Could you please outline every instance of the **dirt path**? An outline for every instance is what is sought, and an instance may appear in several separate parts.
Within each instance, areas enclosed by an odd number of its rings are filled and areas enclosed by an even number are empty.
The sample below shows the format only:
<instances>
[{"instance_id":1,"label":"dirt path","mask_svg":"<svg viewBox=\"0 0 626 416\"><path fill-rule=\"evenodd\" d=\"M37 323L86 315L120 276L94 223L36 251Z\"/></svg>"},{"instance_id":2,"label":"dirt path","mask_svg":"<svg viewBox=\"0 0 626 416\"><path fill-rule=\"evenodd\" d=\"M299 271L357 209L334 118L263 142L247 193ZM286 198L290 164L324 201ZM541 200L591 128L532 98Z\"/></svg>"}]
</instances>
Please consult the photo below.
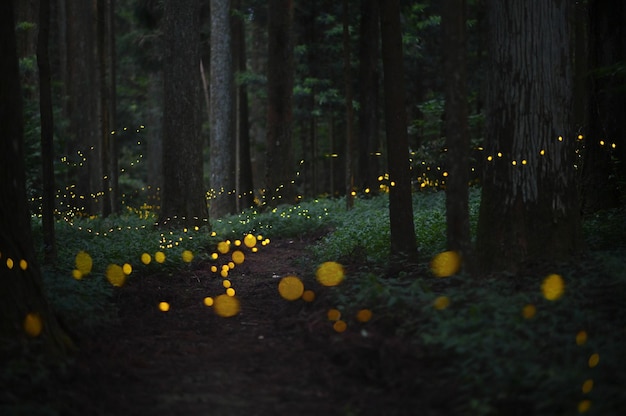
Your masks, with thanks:
<instances>
[{"instance_id":1,"label":"dirt path","mask_svg":"<svg viewBox=\"0 0 626 416\"><path fill-rule=\"evenodd\" d=\"M437 404L445 398L428 388L430 382L416 383L423 366L417 352L408 350L401 342L383 337L384 330L372 329L366 338L358 331L334 332L326 317L328 307L322 290L313 303L285 301L277 293L278 279L288 274L311 276L311 270L300 270L302 256L306 254L306 241L282 240L273 242L258 253L248 255L244 263L234 269L229 277L241 303L241 313L231 318L219 317L203 303L203 298L225 292L221 280L209 271L210 264L198 265L173 275L141 276L133 279L116 294L121 318L120 324L81 342L81 350L71 384L58 398L65 413L80 415L356 415L410 414L438 415ZM161 312L157 306L163 300L170 304L169 312Z\"/></svg>"}]
</instances>

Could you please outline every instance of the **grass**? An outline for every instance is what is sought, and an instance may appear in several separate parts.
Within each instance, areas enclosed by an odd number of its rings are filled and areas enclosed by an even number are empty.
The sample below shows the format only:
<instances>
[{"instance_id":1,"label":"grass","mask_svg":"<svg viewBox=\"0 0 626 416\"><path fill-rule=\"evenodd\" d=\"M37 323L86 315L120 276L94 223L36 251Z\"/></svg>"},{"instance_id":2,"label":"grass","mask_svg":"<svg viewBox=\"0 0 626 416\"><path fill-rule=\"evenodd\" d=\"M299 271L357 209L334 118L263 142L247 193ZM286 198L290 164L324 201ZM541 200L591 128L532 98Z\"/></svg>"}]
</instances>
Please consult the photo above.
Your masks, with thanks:
<instances>
[{"instance_id":1,"label":"grass","mask_svg":"<svg viewBox=\"0 0 626 416\"><path fill-rule=\"evenodd\" d=\"M589 251L587 257L575 263L563 264L552 270L528 270L517 274L478 279L462 274L447 278L435 278L428 268L428 262L433 255L445 249L445 195L435 192L414 195L415 225L422 261L416 268L389 276L385 274L389 256L388 199L384 196L356 200L354 209L346 212L344 200L323 199L304 202L297 206L283 206L266 212L248 211L212 222L213 235L206 229L164 231L153 226L154 218L149 215L126 215L105 219L82 219L58 223L59 263L44 270L46 288L55 308L70 327L93 329L115 320L116 312L112 298L114 289L105 278L106 267L111 263L132 265L131 279L143 273L168 273L188 266L181 258L182 250L192 250L196 259L208 256L220 240L242 238L247 232L271 238L302 236L313 233L326 234L318 244L311 247L310 256L317 262L335 260L349 265L350 274L341 286L332 291L333 302L347 314L367 307L375 311L373 323L410 344L432 364L430 381L442 386L455 386L455 396L446 404L458 414L487 415L530 414L539 415L562 415L582 412L599 415L626 414L626 348L626 265L624 233L624 209L598 213L584 222L584 229ZM565 293L558 300L546 300L540 287L547 273L559 273L565 282ZM92 255L94 267L91 274L78 281L72 278L75 255L82 250ZM153 254L161 250L167 255L164 263L143 264L140 259L143 253ZM475 231L479 202L478 191L471 194L471 228ZM423 375L416 374L410 385L424 383ZM598 366L590 366L589 360L596 353L600 359ZM581 342L582 330L588 337Z\"/></svg>"}]
</instances>

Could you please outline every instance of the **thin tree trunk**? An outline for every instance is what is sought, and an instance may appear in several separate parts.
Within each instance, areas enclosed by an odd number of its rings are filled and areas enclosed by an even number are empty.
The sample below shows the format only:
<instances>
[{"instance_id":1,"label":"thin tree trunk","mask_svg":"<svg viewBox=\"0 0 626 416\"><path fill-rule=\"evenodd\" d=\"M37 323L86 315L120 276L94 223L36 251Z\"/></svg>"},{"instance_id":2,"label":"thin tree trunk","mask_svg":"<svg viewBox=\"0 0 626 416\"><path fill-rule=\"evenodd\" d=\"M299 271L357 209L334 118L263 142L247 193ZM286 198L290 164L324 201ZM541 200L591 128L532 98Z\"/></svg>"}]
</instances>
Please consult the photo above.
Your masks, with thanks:
<instances>
[{"instance_id":1,"label":"thin tree trunk","mask_svg":"<svg viewBox=\"0 0 626 416\"><path fill-rule=\"evenodd\" d=\"M293 163L292 134L293 119L292 108L294 78L293 5L293 0L270 0L268 5L268 94L267 137L266 177L266 202L271 206L275 206L280 203L292 203L296 202L295 177L295 168Z\"/></svg>"},{"instance_id":2,"label":"thin tree trunk","mask_svg":"<svg viewBox=\"0 0 626 416\"><path fill-rule=\"evenodd\" d=\"M388 167L391 184L389 194L389 209L391 240L391 255L405 257L410 260L415 260L418 254L414 227L407 127L404 88L404 72L399 0L380 0L381 37L384 78L384 96L386 131L388 154Z\"/></svg>"},{"instance_id":3,"label":"thin tree trunk","mask_svg":"<svg viewBox=\"0 0 626 416\"><path fill-rule=\"evenodd\" d=\"M346 107L346 133L345 160L346 164L345 179L346 204L347 209L351 209L354 204L354 163L355 145L353 129L354 121L351 63L351 42L349 30L349 4L348 0L343 0L343 42L344 64L345 103Z\"/></svg>"},{"instance_id":4,"label":"thin tree trunk","mask_svg":"<svg viewBox=\"0 0 626 416\"><path fill-rule=\"evenodd\" d=\"M55 205L54 152L53 147L54 125L52 106L51 79L51 73L49 53L50 13L50 0L41 0L40 5L39 32L37 48L37 58L39 73L40 110L41 128L42 179L43 190L42 197L42 221L44 252L44 263L51 264L56 260L56 246L54 212Z\"/></svg>"},{"instance_id":5,"label":"thin tree trunk","mask_svg":"<svg viewBox=\"0 0 626 416\"><path fill-rule=\"evenodd\" d=\"M448 175L445 181L446 199L447 235L448 249L458 251L468 260L470 245L469 216L469 206L468 202L469 194L469 139L467 109L465 27L466 0L446 0L443 5L442 22L444 55L445 91L445 128L447 153L446 158L446 166Z\"/></svg>"}]
</instances>

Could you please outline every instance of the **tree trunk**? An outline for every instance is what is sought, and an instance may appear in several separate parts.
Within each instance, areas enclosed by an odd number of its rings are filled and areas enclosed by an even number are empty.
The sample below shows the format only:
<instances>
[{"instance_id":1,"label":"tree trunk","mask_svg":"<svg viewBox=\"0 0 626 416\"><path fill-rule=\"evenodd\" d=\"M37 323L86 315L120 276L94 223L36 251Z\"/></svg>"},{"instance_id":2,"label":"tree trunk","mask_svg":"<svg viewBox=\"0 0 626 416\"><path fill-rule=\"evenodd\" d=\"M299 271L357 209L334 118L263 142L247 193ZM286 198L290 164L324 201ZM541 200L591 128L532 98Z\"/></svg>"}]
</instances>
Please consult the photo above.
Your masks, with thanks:
<instances>
[{"instance_id":1,"label":"tree trunk","mask_svg":"<svg viewBox=\"0 0 626 416\"><path fill-rule=\"evenodd\" d=\"M50 13L50 0L41 0L40 6L39 31L37 49L37 58L39 73L40 112L41 126L42 184L42 222L44 253L44 263L50 264L56 260L56 247L54 214L55 202L54 155L53 143L54 129L51 84L51 73L49 53Z\"/></svg>"},{"instance_id":2,"label":"tree trunk","mask_svg":"<svg viewBox=\"0 0 626 416\"><path fill-rule=\"evenodd\" d=\"M445 0L442 9L442 24L444 56L445 90L445 128L447 152L446 157L446 166L448 175L445 180L446 198L447 240L448 249L460 252L465 258L469 258L470 241L468 200L469 196L469 138L467 108L465 28L466 22L465 16L466 0Z\"/></svg>"},{"instance_id":3,"label":"tree trunk","mask_svg":"<svg viewBox=\"0 0 626 416\"><path fill-rule=\"evenodd\" d=\"M212 196L210 202L210 213L213 218L235 213L236 209L236 152L234 129L234 89L231 50L230 0L211 0L211 29L210 102L210 147L211 153L210 164Z\"/></svg>"},{"instance_id":4,"label":"tree trunk","mask_svg":"<svg viewBox=\"0 0 626 416\"><path fill-rule=\"evenodd\" d=\"M237 149L237 177L238 211L251 207L254 203L254 190L251 157L249 124L248 97L247 83L238 83L236 86L236 127ZM237 15L232 18L233 48L233 63L236 73L245 73L247 69L245 25L244 24L243 16ZM241 0L233 0L233 10L243 14Z\"/></svg>"},{"instance_id":5,"label":"tree trunk","mask_svg":"<svg viewBox=\"0 0 626 416\"><path fill-rule=\"evenodd\" d=\"M22 102L15 38L12 1L8 0L0 4L0 97L0 130L2 134L0 141L0 193L3 201L0 205L0 336L3 342L15 340L23 346L28 338L38 338L45 354L62 355L74 344L60 327L44 296L42 289L41 275L37 262L32 235L27 200L25 178Z\"/></svg>"},{"instance_id":6,"label":"tree trunk","mask_svg":"<svg viewBox=\"0 0 626 416\"><path fill-rule=\"evenodd\" d=\"M383 68L384 76L384 96L385 118L389 173L391 184L389 194L389 209L391 240L391 255L398 255L412 260L416 259L418 254L414 227L407 128L404 88L404 72L399 0L380 0L381 36Z\"/></svg>"},{"instance_id":7,"label":"tree trunk","mask_svg":"<svg viewBox=\"0 0 626 416\"><path fill-rule=\"evenodd\" d=\"M349 30L349 4L348 0L343 0L343 43L344 65L345 104L346 106L346 131L345 160L346 164L345 179L346 204L348 209L352 209L354 202L354 197L352 193L355 189L354 184L354 156L356 149L353 130L354 118L351 65L351 42Z\"/></svg>"},{"instance_id":8,"label":"tree trunk","mask_svg":"<svg viewBox=\"0 0 626 416\"><path fill-rule=\"evenodd\" d=\"M515 0L506 2L492 1L489 12L490 41L489 84L486 120L487 125L485 149L487 158L483 184L476 250L479 266L483 271L514 270L522 263L531 260L562 260L579 253L581 249L581 228L574 161L576 137L571 126L572 96L572 68L569 24L570 20L569 2L560 0L538 1Z\"/></svg>"},{"instance_id":9,"label":"tree trunk","mask_svg":"<svg viewBox=\"0 0 626 416\"><path fill-rule=\"evenodd\" d=\"M203 183L202 141L200 133L200 101L199 97L200 77L198 69L200 60L199 15L199 0L169 0L165 2L164 19L165 52L164 63L163 150L163 182L162 205L160 223L181 226L207 225L208 219L205 191Z\"/></svg>"},{"instance_id":10,"label":"tree trunk","mask_svg":"<svg viewBox=\"0 0 626 416\"><path fill-rule=\"evenodd\" d=\"M70 202L78 212L87 215L96 215L102 212L102 180L103 174L101 160L102 149L98 126L98 98L99 92L97 78L95 30L94 31L95 11L92 3L81 0L68 0L66 4L67 42L67 70L68 106L70 130L68 152L68 161L70 165L71 179L76 182L75 194Z\"/></svg>"},{"instance_id":11,"label":"tree trunk","mask_svg":"<svg viewBox=\"0 0 626 416\"><path fill-rule=\"evenodd\" d=\"M379 174L380 164L379 157L380 149L378 143L379 118L378 114L379 90L379 72L378 68L380 29L377 0L363 0L361 4L361 12L359 58L359 86L360 102L358 128L358 171L356 183L364 190L374 192L378 190L377 178Z\"/></svg>"},{"instance_id":12,"label":"tree trunk","mask_svg":"<svg viewBox=\"0 0 626 416\"><path fill-rule=\"evenodd\" d=\"M268 91L267 136L266 165L266 179L265 202L271 206L275 206L281 203L296 203L295 176L292 145L292 127L293 123L292 102L294 79L293 0L270 0L268 4L268 63L267 67Z\"/></svg>"}]
</instances>

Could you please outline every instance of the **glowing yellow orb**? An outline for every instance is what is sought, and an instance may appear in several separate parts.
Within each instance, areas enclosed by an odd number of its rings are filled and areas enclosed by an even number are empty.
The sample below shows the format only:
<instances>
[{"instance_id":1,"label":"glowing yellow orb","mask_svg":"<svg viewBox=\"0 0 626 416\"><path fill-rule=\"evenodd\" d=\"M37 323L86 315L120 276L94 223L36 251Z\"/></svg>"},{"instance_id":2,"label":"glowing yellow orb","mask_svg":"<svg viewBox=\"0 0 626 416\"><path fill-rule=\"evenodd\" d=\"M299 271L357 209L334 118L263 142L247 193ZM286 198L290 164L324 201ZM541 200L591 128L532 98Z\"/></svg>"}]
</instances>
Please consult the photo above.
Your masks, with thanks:
<instances>
[{"instance_id":1,"label":"glowing yellow orb","mask_svg":"<svg viewBox=\"0 0 626 416\"><path fill-rule=\"evenodd\" d=\"M586 331L582 330L578 332L576 336L576 343L579 347L580 346L586 343L588 336Z\"/></svg>"},{"instance_id":2,"label":"glowing yellow orb","mask_svg":"<svg viewBox=\"0 0 626 416\"><path fill-rule=\"evenodd\" d=\"M11 258L7 258L6 263L8 269L12 269L14 265L14 263L12 259Z\"/></svg>"},{"instance_id":3,"label":"glowing yellow orb","mask_svg":"<svg viewBox=\"0 0 626 416\"><path fill-rule=\"evenodd\" d=\"M587 399L580 401L578 405L578 412L581 413L585 413L590 410L591 405L591 401Z\"/></svg>"},{"instance_id":4,"label":"glowing yellow orb","mask_svg":"<svg viewBox=\"0 0 626 416\"><path fill-rule=\"evenodd\" d=\"M433 305L437 310L442 310L447 308L450 304L450 299L446 296L439 296L434 300Z\"/></svg>"},{"instance_id":5,"label":"glowing yellow orb","mask_svg":"<svg viewBox=\"0 0 626 416\"><path fill-rule=\"evenodd\" d=\"M461 264L461 257L458 252L454 251L446 251L436 255L431 261L430 266L431 270L435 276L440 277L447 277L451 276L455 274L460 270Z\"/></svg>"},{"instance_id":6,"label":"glowing yellow orb","mask_svg":"<svg viewBox=\"0 0 626 416\"><path fill-rule=\"evenodd\" d=\"M368 309L362 309L357 312L356 317L357 321L363 323L368 322L372 317L372 311Z\"/></svg>"},{"instance_id":7,"label":"glowing yellow orb","mask_svg":"<svg viewBox=\"0 0 626 416\"><path fill-rule=\"evenodd\" d=\"M205 297L204 300L204 305L208 307L214 306L213 305L214 301L212 297Z\"/></svg>"},{"instance_id":8,"label":"glowing yellow orb","mask_svg":"<svg viewBox=\"0 0 626 416\"><path fill-rule=\"evenodd\" d=\"M255 246L257 242L257 240L255 236L251 234L247 234L244 238L243 242L246 247L251 248Z\"/></svg>"},{"instance_id":9,"label":"glowing yellow orb","mask_svg":"<svg viewBox=\"0 0 626 416\"><path fill-rule=\"evenodd\" d=\"M315 298L315 293L311 290L305 290L302 295L302 300L306 302L313 302Z\"/></svg>"},{"instance_id":10,"label":"glowing yellow orb","mask_svg":"<svg viewBox=\"0 0 626 416\"><path fill-rule=\"evenodd\" d=\"M75 257L75 261L76 269L80 271L83 276L90 274L92 270L93 265L93 261L90 255L84 251L79 251Z\"/></svg>"},{"instance_id":11,"label":"glowing yellow orb","mask_svg":"<svg viewBox=\"0 0 626 416\"><path fill-rule=\"evenodd\" d=\"M241 264L244 262L245 256L243 252L239 250L237 250L232 253L232 261L236 264Z\"/></svg>"},{"instance_id":12,"label":"glowing yellow orb","mask_svg":"<svg viewBox=\"0 0 626 416\"><path fill-rule=\"evenodd\" d=\"M343 266L336 262L330 261L322 263L317 269L316 272L316 278L319 283L325 286L336 286L342 282L345 275Z\"/></svg>"},{"instance_id":13,"label":"glowing yellow orb","mask_svg":"<svg viewBox=\"0 0 626 416\"><path fill-rule=\"evenodd\" d=\"M589 357L588 362L589 367L592 368L596 367L599 363L600 358L598 353L594 353Z\"/></svg>"},{"instance_id":14,"label":"glowing yellow orb","mask_svg":"<svg viewBox=\"0 0 626 416\"><path fill-rule=\"evenodd\" d=\"M185 263L189 263L193 260L194 256L192 252L189 250L184 250L181 255L182 259Z\"/></svg>"},{"instance_id":15,"label":"glowing yellow orb","mask_svg":"<svg viewBox=\"0 0 626 416\"><path fill-rule=\"evenodd\" d=\"M159 310L163 312L168 312L170 308L170 306L168 302L160 302L158 308L159 306Z\"/></svg>"},{"instance_id":16,"label":"glowing yellow orb","mask_svg":"<svg viewBox=\"0 0 626 416\"><path fill-rule=\"evenodd\" d=\"M19 263L19 265L20 269L24 271L28 268L28 264L26 260L22 259L21 259Z\"/></svg>"},{"instance_id":17,"label":"glowing yellow orb","mask_svg":"<svg viewBox=\"0 0 626 416\"><path fill-rule=\"evenodd\" d=\"M336 332L340 333L344 332L347 328L347 326L346 322L341 320L334 321L333 328Z\"/></svg>"},{"instance_id":18,"label":"glowing yellow orb","mask_svg":"<svg viewBox=\"0 0 626 416\"><path fill-rule=\"evenodd\" d=\"M217 270L217 266L213 265L212 265L210 269L212 271L210 272L216 273L218 269Z\"/></svg>"},{"instance_id":19,"label":"glowing yellow orb","mask_svg":"<svg viewBox=\"0 0 626 416\"><path fill-rule=\"evenodd\" d=\"M231 287L231 283L230 280L224 280L223 283L223 287L225 288L229 288Z\"/></svg>"},{"instance_id":20,"label":"glowing yellow orb","mask_svg":"<svg viewBox=\"0 0 626 416\"><path fill-rule=\"evenodd\" d=\"M240 310L240 304L239 300L235 297L229 296L225 294L217 296L214 300L213 306L216 314L222 317L230 317L234 316L238 314Z\"/></svg>"},{"instance_id":21,"label":"glowing yellow orb","mask_svg":"<svg viewBox=\"0 0 626 416\"><path fill-rule=\"evenodd\" d=\"M164 253L161 251L159 251L155 253L154 257L156 262L161 264L164 263L166 257Z\"/></svg>"},{"instance_id":22,"label":"glowing yellow orb","mask_svg":"<svg viewBox=\"0 0 626 416\"><path fill-rule=\"evenodd\" d=\"M43 327L41 316L37 313L28 313L25 318L23 324L24 330L26 334L32 337L38 337L42 331Z\"/></svg>"},{"instance_id":23,"label":"glowing yellow orb","mask_svg":"<svg viewBox=\"0 0 626 416\"><path fill-rule=\"evenodd\" d=\"M224 254L228 253L230 249L230 242L226 241L220 241L217 246L217 251L218 249L219 253Z\"/></svg>"},{"instance_id":24,"label":"glowing yellow orb","mask_svg":"<svg viewBox=\"0 0 626 416\"><path fill-rule=\"evenodd\" d=\"M128 276L129 275L132 273L132 266L130 264L126 263L122 266L123 273Z\"/></svg>"},{"instance_id":25,"label":"glowing yellow orb","mask_svg":"<svg viewBox=\"0 0 626 416\"><path fill-rule=\"evenodd\" d=\"M119 287L123 286L126 280L126 275L125 275L122 267L116 264L110 264L107 268L105 273L108 281L115 287Z\"/></svg>"},{"instance_id":26,"label":"glowing yellow orb","mask_svg":"<svg viewBox=\"0 0 626 416\"><path fill-rule=\"evenodd\" d=\"M220 272L220 276L223 278L227 278L228 276L228 269L222 269Z\"/></svg>"},{"instance_id":27,"label":"glowing yellow orb","mask_svg":"<svg viewBox=\"0 0 626 416\"><path fill-rule=\"evenodd\" d=\"M235 289L231 287L226 289L226 295L231 297L235 296Z\"/></svg>"},{"instance_id":28,"label":"glowing yellow orb","mask_svg":"<svg viewBox=\"0 0 626 416\"><path fill-rule=\"evenodd\" d=\"M583 394L588 394L592 390L594 385L594 381L592 379L589 379L585 380L582 386L582 390Z\"/></svg>"},{"instance_id":29,"label":"glowing yellow orb","mask_svg":"<svg viewBox=\"0 0 626 416\"><path fill-rule=\"evenodd\" d=\"M218 253L213 252L210 257L211 257L212 260L216 260L218 257Z\"/></svg>"},{"instance_id":30,"label":"glowing yellow orb","mask_svg":"<svg viewBox=\"0 0 626 416\"><path fill-rule=\"evenodd\" d=\"M148 265L151 261L151 257L150 254L146 253L143 253L141 256L141 261L144 265Z\"/></svg>"},{"instance_id":31,"label":"glowing yellow orb","mask_svg":"<svg viewBox=\"0 0 626 416\"><path fill-rule=\"evenodd\" d=\"M281 279L278 285L278 290L281 296L285 299L291 301L299 299L302 295L304 291L304 286L302 282L298 277L294 276L286 276Z\"/></svg>"},{"instance_id":32,"label":"glowing yellow orb","mask_svg":"<svg viewBox=\"0 0 626 416\"><path fill-rule=\"evenodd\" d=\"M552 301L560 298L563 294L565 285L563 279L560 275L556 274L551 274L545 278L541 286L542 292L545 298Z\"/></svg>"},{"instance_id":33,"label":"glowing yellow orb","mask_svg":"<svg viewBox=\"0 0 626 416\"><path fill-rule=\"evenodd\" d=\"M72 272L72 277L77 280L81 280L83 276L82 272L80 270L76 269L75 268Z\"/></svg>"}]
</instances>

